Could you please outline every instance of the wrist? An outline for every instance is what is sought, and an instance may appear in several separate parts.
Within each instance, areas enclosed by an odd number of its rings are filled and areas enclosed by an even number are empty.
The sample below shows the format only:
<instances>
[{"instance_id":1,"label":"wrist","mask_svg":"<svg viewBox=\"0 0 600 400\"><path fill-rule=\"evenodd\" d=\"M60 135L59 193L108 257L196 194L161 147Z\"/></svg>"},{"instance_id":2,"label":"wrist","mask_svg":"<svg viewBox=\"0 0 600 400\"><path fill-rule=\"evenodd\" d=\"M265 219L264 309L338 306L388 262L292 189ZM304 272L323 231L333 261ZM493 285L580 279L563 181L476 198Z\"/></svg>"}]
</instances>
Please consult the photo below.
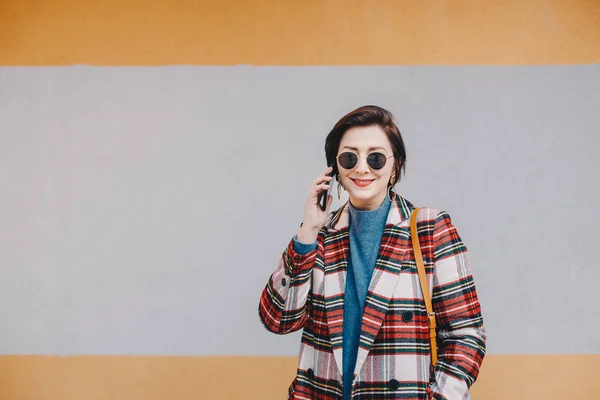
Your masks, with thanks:
<instances>
[{"instance_id":1,"label":"wrist","mask_svg":"<svg viewBox=\"0 0 600 400\"><path fill-rule=\"evenodd\" d=\"M310 228L303 224L300 228L297 234L297 241L303 244L310 244L314 243L317 239L319 229Z\"/></svg>"}]
</instances>

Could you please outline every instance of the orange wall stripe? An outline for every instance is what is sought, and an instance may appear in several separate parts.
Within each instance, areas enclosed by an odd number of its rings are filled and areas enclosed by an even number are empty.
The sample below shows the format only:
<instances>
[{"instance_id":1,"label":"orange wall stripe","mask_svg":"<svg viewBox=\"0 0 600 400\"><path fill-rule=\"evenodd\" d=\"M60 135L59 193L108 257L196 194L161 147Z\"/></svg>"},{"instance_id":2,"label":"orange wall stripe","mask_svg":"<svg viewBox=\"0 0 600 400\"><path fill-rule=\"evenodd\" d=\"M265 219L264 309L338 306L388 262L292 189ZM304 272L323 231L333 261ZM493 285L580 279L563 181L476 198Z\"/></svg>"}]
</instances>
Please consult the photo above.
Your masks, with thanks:
<instances>
[{"instance_id":1,"label":"orange wall stripe","mask_svg":"<svg viewBox=\"0 0 600 400\"><path fill-rule=\"evenodd\" d=\"M198 357L111 356L46 357L42 356L1 356L0 361L0 399L7 400L27 399L32 400L100 400L125 399L129 400L188 399L218 399L277 400L285 398L287 388L295 373L296 357ZM485 358L479 379L472 388L471 392L475 400L538 399L599 399L600 381L597 376L600 369L600 355L535 355L512 356L489 355Z\"/></svg>"},{"instance_id":2,"label":"orange wall stripe","mask_svg":"<svg viewBox=\"0 0 600 400\"><path fill-rule=\"evenodd\" d=\"M26 0L12 1L0 0L0 65L70 65L75 64L110 65L152 65L181 64L206 65L469 65L477 64L498 65L572 64L600 63L600 2L596 0L446 0L427 1L407 0L315 0L311 1L247 0L112 0L96 1L64 0L42 1Z\"/></svg>"}]
</instances>

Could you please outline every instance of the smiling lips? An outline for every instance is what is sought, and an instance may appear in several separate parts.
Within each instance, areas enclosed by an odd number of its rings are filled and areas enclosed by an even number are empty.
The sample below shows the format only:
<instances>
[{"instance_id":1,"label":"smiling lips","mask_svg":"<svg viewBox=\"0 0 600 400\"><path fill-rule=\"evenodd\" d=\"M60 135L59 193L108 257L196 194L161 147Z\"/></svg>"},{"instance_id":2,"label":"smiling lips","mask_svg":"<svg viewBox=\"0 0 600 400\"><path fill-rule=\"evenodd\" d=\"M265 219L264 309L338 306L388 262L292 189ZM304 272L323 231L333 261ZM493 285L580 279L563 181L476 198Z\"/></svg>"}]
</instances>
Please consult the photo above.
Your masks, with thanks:
<instances>
[{"instance_id":1,"label":"smiling lips","mask_svg":"<svg viewBox=\"0 0 600 400\"><path fill-rule=\"evenodd\" d=\"M365 187L372 183L375 180L366 180L352 179L353 182L356 186L361 187Z\"/></svg>"}]
</instances>

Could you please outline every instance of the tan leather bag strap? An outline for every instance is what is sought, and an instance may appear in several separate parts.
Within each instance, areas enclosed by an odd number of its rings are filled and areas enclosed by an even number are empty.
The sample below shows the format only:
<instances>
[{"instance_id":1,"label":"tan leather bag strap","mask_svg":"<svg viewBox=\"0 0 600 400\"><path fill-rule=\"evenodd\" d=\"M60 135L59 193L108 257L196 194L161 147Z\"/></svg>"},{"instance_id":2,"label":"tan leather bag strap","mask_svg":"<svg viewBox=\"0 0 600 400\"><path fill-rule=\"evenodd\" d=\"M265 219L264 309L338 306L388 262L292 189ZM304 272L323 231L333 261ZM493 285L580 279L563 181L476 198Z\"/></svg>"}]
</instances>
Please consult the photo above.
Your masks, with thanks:
<instances>
[{"instance_id":1,"label":"tan leather bag strap","mask_svg":"<svg viewBox=\"0 0 600 400\"><path fill-rule=\"evenodd\" d=\"M417 229L417 215L420 208L415 208L412 214L410 223L412 244L414 252L421 287L425 304L428 317L432 365L435 367L437 363L437 353L436 330L436 322L435 313L433 313L431 296L425 270Z\"/></svg>"}]
</instances>

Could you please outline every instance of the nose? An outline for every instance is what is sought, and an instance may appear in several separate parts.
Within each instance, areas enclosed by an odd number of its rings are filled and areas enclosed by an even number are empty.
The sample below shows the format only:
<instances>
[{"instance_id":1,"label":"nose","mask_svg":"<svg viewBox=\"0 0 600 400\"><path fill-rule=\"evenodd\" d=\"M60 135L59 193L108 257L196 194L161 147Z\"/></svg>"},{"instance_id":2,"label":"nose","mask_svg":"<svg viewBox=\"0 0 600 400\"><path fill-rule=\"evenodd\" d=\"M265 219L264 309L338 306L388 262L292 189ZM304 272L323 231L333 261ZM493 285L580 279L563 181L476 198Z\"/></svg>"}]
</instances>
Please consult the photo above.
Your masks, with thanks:
<instances>
[{"instance_id":1,"label":"nose","mask_svg":"<svg viewBox=\"0 0 600 400\"><path fill-rule=\"evenodd\" d=\"M369 173L369 167L367 161L367 157L361 157L358 157L358 160L356 168L356 172L360 174L364 174Z\"/></svg>"}]
</instances>

